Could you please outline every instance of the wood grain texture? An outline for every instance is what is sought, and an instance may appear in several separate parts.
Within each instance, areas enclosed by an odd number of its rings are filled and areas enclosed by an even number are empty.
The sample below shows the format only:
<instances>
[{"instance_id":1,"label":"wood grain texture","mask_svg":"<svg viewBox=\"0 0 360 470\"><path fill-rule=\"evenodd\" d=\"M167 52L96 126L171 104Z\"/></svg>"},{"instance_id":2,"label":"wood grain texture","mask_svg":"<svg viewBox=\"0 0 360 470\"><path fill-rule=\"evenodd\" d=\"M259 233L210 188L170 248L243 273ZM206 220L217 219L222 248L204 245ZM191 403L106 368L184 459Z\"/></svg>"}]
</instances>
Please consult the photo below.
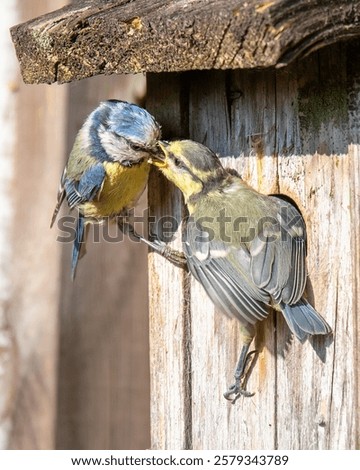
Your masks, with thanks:
<instances>
[{"instance_id":1,"label":"wood grain texture","mask_svg":"<svg viewBox=\"0 0 360 470\"><path fill-rule=\"evenodd\" d=\"M194 449L213 448L223 449L246 448L254 436L254 429L258 428L259 415L265 432L257 434L257 448L273 448L275 440L275 429L272 425L275 415L274 393L275 391L274 324L269 320L260 325L255 347L259 352L257 363L248 385L249 391L262 390L246 401L240 400L241 406L249 405L248 414L239 419L238 408L233 406L223 398L223 394L233 381L233 375L241 346L240 337L237 323L214 309L199 283L193 280L191 294L193 327L193 380L194 386L193 397ZM240 166L239 159L226 164L240 170L249 183L257 186L259 190L268 193L276 192L276 178L271 177L269 169L274 167L272 159L268 159L264 165L265 156L273 153L275 142L275 134L273 126L275 111L275 92L274 71L261 73L247 72L224 73L211 71L197 74L191 82L189 110L191 116L190 137L195 140L199 140L213 149L220 155L230 155L232 147L236 148L239 134L243 143L237 147L245 152L242 157L243 163L251 166L246 168ZM210 395L205 392L205 383L214 392ZM213 422L221 432L214 433ZM262 178L262 174L269 174L269 179ZM206 127L210 128L207 135L204 131Z\"/></svg>"},{"instance_id":2,"label":"wood grain texture","mask_svg":"<svg viewBox=\"0 0 360 470\"><path fill-rule=\"evenodd\" d=\"M81 260L75 284L70 281L71 247L57 242L59 229L49 227L63 166L76 134L86 116L102 99L117 98L137 101L144 96L144 77L100 77L67 86L29 86L22 84L8 29L0 29L0 43L4 62L0 75L1 90L0 111L2 149L0 163L1 224L0 229L0 449L10 449L119 449L148 448L150 444L147 266L146 248L127 240L120 243L89 243L87 255ZM19 2L7 0L3 7L7 14L17 14L20 20L45 11L49 4L46 0ZM54 7L64 5L63 0L51 2ZM4 14L0 20L2 28L6 19ZM69 214L64 205L62 214Z\"/></svg>"},{"instance_id":3,"label":"wood grain texture","mask_svg":"<svg viewBox=\"0 0 360 470\"><path fill-rule=\"evenodd\" d=\"M11 0L7 0L0 22L0 44L3 60L3 66L0 70L0 88L1 92L0 111L0 139L2 143L0 165L0 217L1 221L0 228L0 449L5 449L9 444L12 422L12 418L15 402L14 398L18 376L18 360L15 333L8 316L8 308L12 298L11 286L12 280L10 276L9 269L12 259L12 231L14 195L12 189L16 141L17 117L14 105L19 76L17 61L13 54L11 41L7 33L8 27L20 20Z\"/></svg>"},{"instance_id":4,"label":"wood grain texture","mask_svg":"<svg viewBox=\"0 0 360 470\"><path fill-rule=\"evenodd\" d=\"M22 84L20 74L13 68L14 73L8 76L6 83L1 84L2 95L0 109L3 130L12 125L12 129L3 141L1 163L7 165L1 168L2 179L1 186L6 193L1 205L2 230L7 232L6 239L1 240L1 249L6 255L1 257L1 263L6 262L6 270L0 282L1 298L6 294L6 302L0 304L0 402L6 406L0 410L0 436L2 448L23 449L44 449L53 448L55 439L57 365L57 340L58 312L60 247L54 244L53 234L49 229L49 215L53 208L52 194L57 185L64 148L63 142L66 94L65 89L42 86L32 89ZM7 15L13 14L24 20L46 11L45 0L32 1L31 7L24 2L5 2L1 25L2 29ZM6 49L12 46L6 30L1 29L1 47L4 63L2 74L7 72L14 58L6 57ZM13 148L5 148L9 137L13 143ZM63 2L55 1L54 7L59 6ZM10 100L3 99L6 94L10 94Z\"/></svg>"},{"instance_id":5,"label":"wood grain texture","mask_svg":"<svg viewBox=\"0 0 360 470\"><path fill-rule=\"evenodd\" d=\"M147 285L147 251L145 246L122 236L116 227L98 226L89 231L86 256L79 262L76 279L73 283L70 278L70 265L72 244L62 244L62 260L61 297L59 304L58 394L57 399L56 447L60 449L141 449L149 447L150 438L148 310ZM134 101L142 98L145 90L143 77L114 76L105 78L99 77L70 85L68 103L68 143L66 156L72 147L76 133L86 117L102 100L113 98ZM143 199L138 209L138 215L142 218L147 202ZM56 228L52 233L53 243L60 232ZM68 215L69 211L64 204L62 215ZM139 231L147 227L143 224Z\"/></svg>"},{"instance_id":6,"label":"wood grain texture","mask_svg":"<svg viewBox=\"0 0 360 470\"><path fill-rule=\"evenodd\" d=\"M236 0L157 0L150 2L146 0L114 0L105 2L101 0L80 0L70 6L66 7L12 28L11 32L25 82L29 83L52 82L66 82L99 74L176 71L203 69L227 69L281 66L322 47L360 34L360 2L347 0L322 0L317 2L280 0L265 2L261 0L249 0L243 3Z\"/></svg>"},{"instance_id":7,"label":"wood grain texture","mask_svg":"<svg viewBox=\"0 0 360 470\"><path fill-rule=\"evenodd\" d=\"M182 102L188 105L189 127L188 136L205 144L223 155L229 155L223 163L237 169L245 180L262 193L287 195L297 204L306 221L308 234L308 297L333 328L333 336L326 338L314 338L302 345L292 336L280 314L271 314L266 321L258 325L258 334L254 345L260 353L248 383L248 389L256 394L250 398L242 398L233 406L221 396L231 381L240 346L237 323L214 310L201 286L193 279L186 302L190 299L191 341L191 355L187 359L191 372L189 397L179 395L178 400L183 406L184 399L191 415L190 449L356 449L359 444L358 406L359 342L359 322L357 311L359 304L359 183L360 79L358 43L329 47L281 70L258 71L192 72L181 75ZM157 337L161 334L168 349L173 339L152 329L152 375L161 367L165 389L158 387L151 401L168 404L161 420L152 415L152 433L157 436L163 436L163 426L172 427L179 416L178 405L170 405L167 386L174 378L174 363L158 364ZM149 286L158 292L151 302L151 310L161 309L163 317L170 323L181 314L181 290L176 289L176 309L173 315L172 284L166 284L168 264L157 255L150 255L157 271ZM169 210L179 214L182 210L169 188L171 204L154 177L150 186L150 195L154 201L164 201L156 210L157 217ZM162 89L162 105L168 104L167 75L160 75L149 82L148 95ZM157 116L165 128L178 117L176 107L172 110L167 107L166 122ZM162 448L177 448L178 440L175 434L174 440L162 439ZM177 363L176 370L185 373Z\"/></svg>"},{"instance_id":8,"label":"wood grain texture","mask_svg":"<svg viewBox=\"0 0 360 470\"><path fill-rule=\"evenodd\" d=\"M149 297L150 309L149 313L150 329L151 407L151 432L152 448L157 449L173 448L185 449L190 447L192 439L191 407L191 381L190 358L191 336L189 276L186 270L175 266L168 262L164 264L162 258L151 253L149 257ZM159 222L155 225L150 225L150 230L166 241L173 239L170 246L181 251L180 225L184 214L180 193L157 172L151 171L149 183L149 213L151 218ZM157 77L152 75L148 76L148 90L147 109L156 116L159 121L163 123L162 131L164 136L173 137L187 133L187 123L183 121L183 92L179 74L169 74L160 86ZM166 220L170 216L174 226L166 229ZM174 419L168 419L171 414Z\"/></svg>"}]
</instances>

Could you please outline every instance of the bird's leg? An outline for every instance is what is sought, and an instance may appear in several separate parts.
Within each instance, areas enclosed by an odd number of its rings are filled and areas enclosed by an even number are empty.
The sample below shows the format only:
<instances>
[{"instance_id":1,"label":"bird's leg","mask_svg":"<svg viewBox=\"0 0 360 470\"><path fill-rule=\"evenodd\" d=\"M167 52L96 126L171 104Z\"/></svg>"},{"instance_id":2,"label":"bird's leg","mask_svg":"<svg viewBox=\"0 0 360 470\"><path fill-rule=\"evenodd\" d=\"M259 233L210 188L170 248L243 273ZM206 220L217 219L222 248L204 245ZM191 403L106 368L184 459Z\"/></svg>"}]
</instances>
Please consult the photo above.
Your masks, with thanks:
<instances>
[{"instance_id":1,"label":"bird's leg","mask_svg":"<svg viewBox=\"0 0 360 470\"><path fill-rule=\"evenodd\" d=\"M174 250L165 243L157 238L153 238L152 240L149 240L144 237L136 232L132 224L126 221L122 218L118 218L118 225L122 232L135 239L141 241L168 260L179 266L184 266L187 264L185 255L181 252Z\"/></svg>"},{"instance_id":2,"label":"bird's leg","mask_svg":"<svg viewBox=\"0 0 360 470\"><path fill-rule=\"evenodd\" d=\"M251 356L257 351L251 351L249 354L248 352L252 338L243 345L234 375L235 381L224 394L224 396L227 400L231 400L233 405L239 397L242 396L249 397L255 395L252 393L247 391L246 389L247 373L249 369L248 366L251 360Z\"/></svg>"},{"instance_id":3,"label":"bird's leg","mask_svg":"<svg viewBox=\"0 0 360 470\"><path fill-rule=\"evenodd\" d=\"M149 246L166 259L172 262L177 265L182 266L187 266L187 261L185 255L181 252L173 249L164 242L156 238L151 241L147 241Z\"/></svg>"}]
</instances>

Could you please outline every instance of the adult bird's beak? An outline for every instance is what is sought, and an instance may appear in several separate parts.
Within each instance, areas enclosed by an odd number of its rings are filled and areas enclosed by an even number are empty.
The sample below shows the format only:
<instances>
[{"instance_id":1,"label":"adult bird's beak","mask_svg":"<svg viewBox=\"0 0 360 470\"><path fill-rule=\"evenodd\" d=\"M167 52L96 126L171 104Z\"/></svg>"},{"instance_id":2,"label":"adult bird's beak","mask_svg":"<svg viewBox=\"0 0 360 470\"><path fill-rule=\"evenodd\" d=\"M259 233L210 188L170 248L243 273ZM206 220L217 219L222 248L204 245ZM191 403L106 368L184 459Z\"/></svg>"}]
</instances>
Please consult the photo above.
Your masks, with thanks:
<instances>
[{"instance_id":1,"label":"adult bird's beak","mask_svg":"<svg viewBox=\"0 0 360 470\"><path fill-rule=\"evenodd\" d=\"M170 145L165 141L158 141L157 146L158 147L157 151L153 153L151 157L148 160L149 163L154 165L158 167L163 167L166 165L165 161L166 163L167 147Z\"/></svg>"}]
</instances>

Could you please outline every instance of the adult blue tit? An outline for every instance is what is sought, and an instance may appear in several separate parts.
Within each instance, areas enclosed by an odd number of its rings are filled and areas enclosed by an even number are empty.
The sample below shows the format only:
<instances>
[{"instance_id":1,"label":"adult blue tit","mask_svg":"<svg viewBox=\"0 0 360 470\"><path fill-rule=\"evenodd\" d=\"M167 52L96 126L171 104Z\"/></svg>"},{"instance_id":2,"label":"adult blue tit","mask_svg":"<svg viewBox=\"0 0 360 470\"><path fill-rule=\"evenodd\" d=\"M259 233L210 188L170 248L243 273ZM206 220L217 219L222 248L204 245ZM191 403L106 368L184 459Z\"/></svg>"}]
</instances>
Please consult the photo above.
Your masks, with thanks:
<instances>
[{"instance_id":1,"label":"adult blue tit","mask_svg":"<svg viewBox=\"0 0 360 470\"><path fill-rule=\"evenodd\" d=\"M78 208L78 216L75 237L72 254L72 277L74 278L80 254L83 250L86 224L93 222L100 222L108 218L126 215L129 209L133 207L142 193L147 183L149 171L148 156L155 151L157 142L161 135L160 126L148 112L137 105L117 100L109 100L101 103L88 117L78 133L66 165L62 175L57 197L57 202L51 222L52 227L65 196L70 209ZM123 227L120 221L119 226Z\"/></svg>"},{"instance_id":2,"label":"adult blue tit","mask_svg":"<svg viewBox=\"0 0 360 470\"><path fill-rule=\"evenodd\" d=\"M218 309L240 321L243 344L235 373L235 382L223 396L235 400L241 395L251 395L245 389L250 344L255 336L255 324L268 316L270 306L281 311L291 331L302 342L310 335L325 335L331 332L330 326L303 296L307 277L306 258L306 230L304 222L298 210L290 203L277 197L262 195L247 185L236 172L225 169L215 154L205 146L188 140L170 142L159 142L162 152L150 160L171 181L182 191L189 214L183 236L183 246L189 269L204 288L210 298Z\"/></svg>"}]
</instances>

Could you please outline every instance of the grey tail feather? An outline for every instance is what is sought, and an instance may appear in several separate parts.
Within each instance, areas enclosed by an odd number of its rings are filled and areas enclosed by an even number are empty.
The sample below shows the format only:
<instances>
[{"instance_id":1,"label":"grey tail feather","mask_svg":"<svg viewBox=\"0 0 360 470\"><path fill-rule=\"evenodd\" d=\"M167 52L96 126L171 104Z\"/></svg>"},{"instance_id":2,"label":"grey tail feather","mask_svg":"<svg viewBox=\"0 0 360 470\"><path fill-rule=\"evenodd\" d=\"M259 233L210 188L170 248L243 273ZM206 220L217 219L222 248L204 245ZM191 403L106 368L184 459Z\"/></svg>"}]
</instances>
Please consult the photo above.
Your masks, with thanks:
<instances>
[{"instance_id":1,"label":"grey tail feather","mask_svg":"<svg viewBox=\"0 0 360 470\"><path fill-rule=\"evenodd\" d=\"M289 327L299 340L303 341L307 339L308 335L325 335L331 333L331 328L328 324L322 317L306 300L302 298L296 303L292 305L285 304L281 301L280 307L287 323Z\"/></svg>"},{"instance_id":2,"label":"grey tail feather","mask_svg":"<svg viewBox=\"0 0 360 470\"><path fill-rule=\"evenodd\" d=\"M78 217L75 238L72 252L71 275L73 281L75 279L76 271L77 266L80 255L81 249L84 242L85 226L84 215L83 217L80 213Z\"/></svg>"}]
</instances>

